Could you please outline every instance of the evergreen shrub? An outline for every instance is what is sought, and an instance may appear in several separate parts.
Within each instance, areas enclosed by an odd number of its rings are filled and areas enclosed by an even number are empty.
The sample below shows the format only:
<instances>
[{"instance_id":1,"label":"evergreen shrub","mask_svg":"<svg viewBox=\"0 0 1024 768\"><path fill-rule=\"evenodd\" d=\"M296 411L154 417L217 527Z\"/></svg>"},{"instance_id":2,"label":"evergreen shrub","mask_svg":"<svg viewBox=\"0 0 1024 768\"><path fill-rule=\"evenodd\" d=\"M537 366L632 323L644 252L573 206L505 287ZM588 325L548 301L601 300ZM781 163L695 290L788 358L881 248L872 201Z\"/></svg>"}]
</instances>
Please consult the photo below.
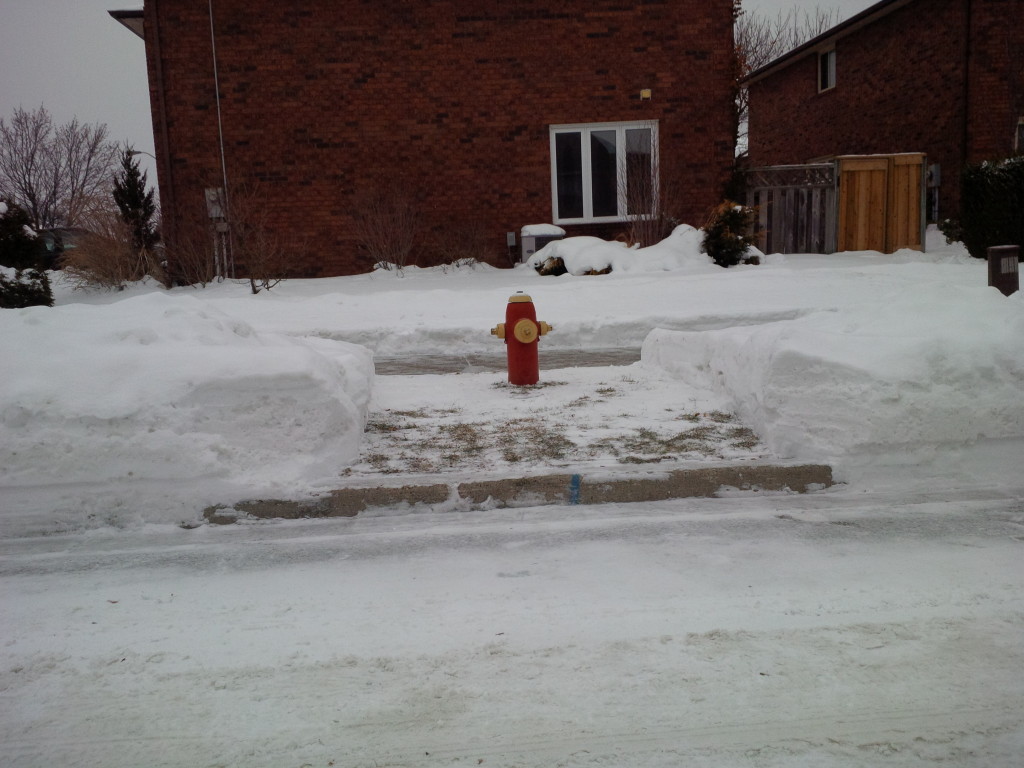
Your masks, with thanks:
<instances>
[{"instance_id":1,"label":"evergreen shrub","mask_svg":"<svg viewBox=\"0 0 1024 768\"><path fill-rule=\"evenodd\" d=\"M705 226L704 250L720 267L727 267L739 264L744 258L747 251L754 243L755 239L753 235L754 209L727 200L715 208Z\"/></svg>"},{"instance_id":2,"label":"evergreen shrub","mask_svg":"<svg viewBox=\"0 0 1024 768\"><path fill-rule=\"evenodd\" d=\"M963 172L961 186L961 220L944 222L941 228L948 240L961 240L974 258L987 259L987 249L992 246L1005 245L1019 245L1024 256L1024 155L997 162L989 162L968 166Z\"/></svg>"},{"instance_id":3,"label":"evergreen shrub","mask_svg":"<svg viewBox=\"0 0 1024 768\"><path fill-rule=\"evenodd\" d=\"M53 297L48 277L42 266L46 256L46 248L29 225L29 218L25 211L12 203L0 201L0 266L9 269L0 269L0 308L21 308L38 305L53 306Z\"/></svg>"},{"instance_id":4,"label":"evergreen shrub","mask_svg":"<svg viewBox=\"0 0 1024 768\"><path fill-rule=\"evenodd\" d=\"M18 309L33 306L45 306L52 307L54 303L51 286L46 272L35 269L20 269L14 270L13 277L8 277L6 269L0 269L0 308L11 309Z\"/></svg>"}]
</instances>

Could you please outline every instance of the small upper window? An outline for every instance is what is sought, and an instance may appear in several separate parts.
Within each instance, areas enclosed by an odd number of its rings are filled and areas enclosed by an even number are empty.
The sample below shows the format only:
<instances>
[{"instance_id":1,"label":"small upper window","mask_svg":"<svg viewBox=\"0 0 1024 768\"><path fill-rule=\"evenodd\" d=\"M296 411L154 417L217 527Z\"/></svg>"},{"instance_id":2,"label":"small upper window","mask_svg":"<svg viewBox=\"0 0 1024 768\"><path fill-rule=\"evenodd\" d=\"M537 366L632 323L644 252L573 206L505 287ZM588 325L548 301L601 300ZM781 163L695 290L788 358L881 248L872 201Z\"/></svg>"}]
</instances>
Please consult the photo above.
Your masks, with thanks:
<instances>
[{"instance_id":1,"label":"small upper window","mask_svg":"<svg viewBox=\"0 0 1024 768\"><path fill-rule=\"evenodd\" d=\"M819 92L826 91L836 86L836 50L833 48L819 53L819 82L818 86Z\"/></svg>"}]
</instances>

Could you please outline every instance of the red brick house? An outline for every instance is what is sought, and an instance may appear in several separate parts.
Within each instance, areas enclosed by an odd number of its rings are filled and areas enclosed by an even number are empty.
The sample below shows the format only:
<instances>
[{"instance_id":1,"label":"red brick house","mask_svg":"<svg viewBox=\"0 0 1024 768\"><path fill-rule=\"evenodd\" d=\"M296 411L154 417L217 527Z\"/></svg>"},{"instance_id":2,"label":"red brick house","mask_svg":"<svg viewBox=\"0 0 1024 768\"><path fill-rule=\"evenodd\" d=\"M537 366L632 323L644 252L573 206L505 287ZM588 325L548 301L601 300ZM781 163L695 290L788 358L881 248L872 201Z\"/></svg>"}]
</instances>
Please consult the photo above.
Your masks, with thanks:
<instances>
[{"instance_id":1,"label":"red brick house","mask_svg":"<svg viewBox=\"0 0 1024 768\"><path fill-rule=\"evenodd\" d=\"M682 221L699 224L721 195L731 169L734 149L732 0L568 0L559 4L537 0L310 0L298 4L264 0L146 0L144 11L115 11L112 15L145 38L162 212L170 253L187 220L222 215L217 194L244 185L262 199L268 228L302 244L287 257L292 276L326 276L367 271L373 262L359 247L356 218L372 197L402 199L415 213L421 262L441 258L446 243L476 238L481 254L494 264L508 264L509 238L524 225L550 221L575 234L613 235L634 211L625 189L650 184L677 189L672 213Z\"/></svg>"},{"instance_id":2,"label":"red brick house","mask_svg":"<svg viewBox=\"0 0 1024 768\"><path fill-rule=\"evenodd\" d=\"M966 164L1005 157L1024 149L1024 0L883 0L750 75L745 80L750 102L749 164L754 167L806 163L836 156L924 152L930 169L929 218L957 216L961 168Z\"/></svg>"}]
</instances>

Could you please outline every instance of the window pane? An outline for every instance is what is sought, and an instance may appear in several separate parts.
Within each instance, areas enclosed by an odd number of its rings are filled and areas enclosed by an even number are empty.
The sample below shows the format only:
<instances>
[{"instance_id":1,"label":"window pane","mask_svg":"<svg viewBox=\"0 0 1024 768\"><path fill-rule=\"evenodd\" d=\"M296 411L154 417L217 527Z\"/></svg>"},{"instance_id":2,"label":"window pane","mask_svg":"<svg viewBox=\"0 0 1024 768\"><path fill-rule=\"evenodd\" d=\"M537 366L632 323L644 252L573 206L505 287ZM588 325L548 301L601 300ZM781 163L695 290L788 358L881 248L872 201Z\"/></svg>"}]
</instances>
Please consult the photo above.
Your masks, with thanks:
<instances>
[{"instance_id":1,"label":"window pane","mask_svg":"<svg viewBox=\"0 0 1024 768\"><path fill-rule=\"evenodd\" d=\"M616 148L616 130L611 130L590 131L591 167L591 182L593 217L618 216L618 194Z\"/></svg>"},{"instance_id":2,"label":"window pane","mask_svg":"<svg viewBox=\"0 0 1024 768\"><path fill-rule=\"evenodd\" d=\"M555 134L557 202L557 218L561 219L582 218L584 214L583 201L582 134L577 132L564 132Z\"/></svg>"},{"instance_id":3,"label":"window pane","mask_svg":"<svg viewBox=\"0 0 1024 768\"><path fill-rule=\"evenodd\" d=\"M835 86L836 71L835 68L835 49L819 54L819 65L820 69L819 76L819 90L826 90Z\"/></svg>"},{"instance_id":4,"label":"window pane","mask_svg":"<svg viewBox=\"0 0 1024 768\"><path fill-rule=\"evenodd\" d=\"M627 213L631 215L651 214L655 209L653 197L655 192L652 175L653 168L652 141L652 133L650 129L626 129L626 195Z\"/></svg>"}]
</instances>

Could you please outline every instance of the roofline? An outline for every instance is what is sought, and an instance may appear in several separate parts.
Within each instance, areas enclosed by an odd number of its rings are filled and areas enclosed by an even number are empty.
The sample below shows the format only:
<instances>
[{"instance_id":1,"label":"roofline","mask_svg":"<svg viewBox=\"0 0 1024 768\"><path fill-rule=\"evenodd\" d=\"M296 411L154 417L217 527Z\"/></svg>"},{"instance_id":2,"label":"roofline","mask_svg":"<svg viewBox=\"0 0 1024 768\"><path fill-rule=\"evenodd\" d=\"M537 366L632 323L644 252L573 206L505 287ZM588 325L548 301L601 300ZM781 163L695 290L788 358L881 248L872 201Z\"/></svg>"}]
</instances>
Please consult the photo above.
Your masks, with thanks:
<instances>
[{"instance_id":1,"label":"roofline","mask_svg":"<svg viewBox=\"0 0 1024 768\"><path fill-rule=\"evenodd\" d=\"M742 85L748 85L790 65L812 52L828 48L834 44L837 40L863 28L899 9L913 2L913 0L881 0L863 11L786 53L744 77L740 81Z\"/></svg>"},{"instance_id":2,"label":"roofline","mask_svg":"<svg viewBox=\"0 0 1024 768\"><path fill-rule=\"evenodd\" d=\"M140 38L144 39L144 23L143 25L144 14L144 10L112 10L108 12L111 17L120 23Z\"/></svg>"}]
</instances>

